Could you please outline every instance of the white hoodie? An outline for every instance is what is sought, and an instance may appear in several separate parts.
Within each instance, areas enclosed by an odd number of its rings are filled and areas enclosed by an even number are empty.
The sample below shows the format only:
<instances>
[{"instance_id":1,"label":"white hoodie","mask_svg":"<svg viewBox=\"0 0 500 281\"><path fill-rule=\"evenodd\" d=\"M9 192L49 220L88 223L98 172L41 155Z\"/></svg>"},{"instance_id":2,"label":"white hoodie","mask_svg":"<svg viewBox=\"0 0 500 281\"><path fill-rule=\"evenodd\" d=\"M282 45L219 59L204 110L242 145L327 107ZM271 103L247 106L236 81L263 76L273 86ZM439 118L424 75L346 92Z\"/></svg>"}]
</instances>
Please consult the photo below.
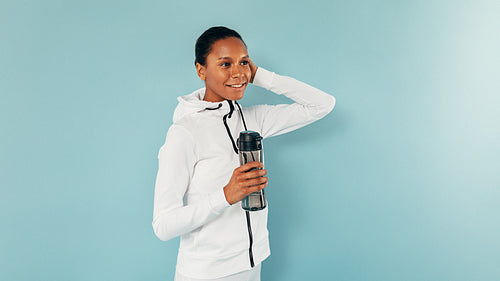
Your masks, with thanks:
<instances>
[{"instance_id":1,"label":"white hoodie","mask_svg":"<svg viewBox=\"0 0 500 281\"><path fill-rule=\"evenodd\" d=\"M174 113L173 123L168 131L165 143L159 150L159 168L155 185L153 225L154 231L158 238L165 241L180 235L181 237L176 270L183 275L192 278L218 278L251 269L250 251L253 255L253 263L257 265L270 255L267 225L268 208L250 213L250 218L253 244L250 250L249 233L245 212L241 206L241 202L231 205L226 201L223 188L229 181L235 168L239 167L239 160L227 131L223 123L223 116L230 112L229 101L212 103L203 100L205 87L190 94L178 98L179 103ZM256 73L253 84L264 88L278 94L282 94L296 102L292 104L270 105L259 105L242 109L248 130L259 132L264 139L297 129L322 118L332 110L335 104L335 98L313 87L289 77L278 75L259 67ZM235 141L238 137L240 132L245 130L237 106L226 122Z\"/></svg>"}]
</instances>

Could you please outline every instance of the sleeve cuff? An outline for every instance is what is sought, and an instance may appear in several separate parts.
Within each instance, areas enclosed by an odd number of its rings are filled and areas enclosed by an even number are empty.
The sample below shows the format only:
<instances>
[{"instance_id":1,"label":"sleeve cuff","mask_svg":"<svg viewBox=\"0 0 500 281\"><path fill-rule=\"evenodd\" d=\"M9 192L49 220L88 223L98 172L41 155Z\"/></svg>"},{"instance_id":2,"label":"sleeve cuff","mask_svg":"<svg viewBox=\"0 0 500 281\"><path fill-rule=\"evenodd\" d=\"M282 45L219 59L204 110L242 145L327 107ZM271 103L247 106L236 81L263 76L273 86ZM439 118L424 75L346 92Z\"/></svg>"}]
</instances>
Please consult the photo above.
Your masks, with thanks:
<instances>
[{"instance_id":1,"label":"sleeve cuff","mask_svg":"<svg viewBox=\"0 0 500 281\"><path fill-rule=\"evenodd\" d=\"M218 214L220 213L228 207L230 206L226 199L223 189L220 189L222 190L209 194L209 199L210 209L214 212Z\"/></svg>"},{"instance_id":2,"label":"sleeve cuff","mask_svg":"<svg viewBox=\"0 0 500 281\"><path fill-rule=\"evenodd\" d=\"M275 73L267 70L261 67L258 67L254 79L253 84L260 87L264 88L268 91L271 87L271 86Z\"/></svg>"}]
</instances>

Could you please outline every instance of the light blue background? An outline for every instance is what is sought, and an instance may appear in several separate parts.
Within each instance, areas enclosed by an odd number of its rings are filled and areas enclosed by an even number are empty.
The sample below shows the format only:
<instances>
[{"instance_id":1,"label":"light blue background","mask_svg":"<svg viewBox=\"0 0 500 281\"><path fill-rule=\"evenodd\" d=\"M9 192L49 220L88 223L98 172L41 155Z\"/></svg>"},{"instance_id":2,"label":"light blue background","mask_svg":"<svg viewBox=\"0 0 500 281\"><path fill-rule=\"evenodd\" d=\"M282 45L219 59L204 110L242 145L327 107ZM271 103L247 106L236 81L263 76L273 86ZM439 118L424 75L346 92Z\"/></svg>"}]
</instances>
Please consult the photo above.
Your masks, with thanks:
<instances>
[{"instance_id":1,"label":"light blue background","mask_svg":"<svg viewBox=\"0 0 500 281\"><path fill-rule=\"evenodd\" d=\"M338 103L332 114L309 127L265 141L266 164L271 181L267 189L272 256L263 264L262 280L500 280L500 57L500 5L498 1L240 1L13 1L0 0L0 280L173 280L179 238L163 243L155 237L151 226L157 153L164 140L178 97L203 86L194 70L194 41L207 27L222 24L240 31L256 64L283 75L289 75L335 95ZM241 104L288 102L283 98L251 85Z\"/></svg>"}]
</instances>

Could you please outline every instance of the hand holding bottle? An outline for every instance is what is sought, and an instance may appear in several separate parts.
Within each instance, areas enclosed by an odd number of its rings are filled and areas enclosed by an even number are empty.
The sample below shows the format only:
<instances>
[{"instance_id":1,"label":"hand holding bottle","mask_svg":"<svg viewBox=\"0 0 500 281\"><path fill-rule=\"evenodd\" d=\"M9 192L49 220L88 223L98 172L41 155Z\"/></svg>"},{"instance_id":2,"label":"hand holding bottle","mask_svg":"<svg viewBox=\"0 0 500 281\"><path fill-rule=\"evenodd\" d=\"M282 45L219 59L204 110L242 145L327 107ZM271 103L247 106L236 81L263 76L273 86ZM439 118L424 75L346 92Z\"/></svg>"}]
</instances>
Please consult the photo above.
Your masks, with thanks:
<instances>
[{"instance_id":1,"label":"hand holding bottle","mask_svg":"<svg viewBox=\"0 0 500 281\"><path fill-rule=\"evenodd\" d=\"M253 161L239 167L234 170L231 178L228 184L224 188L224 192L227 202L232 205L240 201L251 193L259 191L263 189L267 186L268 178L263 176L267 175L267 170L263 169L264 165L260 162L256 161Z\"/></svg>"}]
</instances>

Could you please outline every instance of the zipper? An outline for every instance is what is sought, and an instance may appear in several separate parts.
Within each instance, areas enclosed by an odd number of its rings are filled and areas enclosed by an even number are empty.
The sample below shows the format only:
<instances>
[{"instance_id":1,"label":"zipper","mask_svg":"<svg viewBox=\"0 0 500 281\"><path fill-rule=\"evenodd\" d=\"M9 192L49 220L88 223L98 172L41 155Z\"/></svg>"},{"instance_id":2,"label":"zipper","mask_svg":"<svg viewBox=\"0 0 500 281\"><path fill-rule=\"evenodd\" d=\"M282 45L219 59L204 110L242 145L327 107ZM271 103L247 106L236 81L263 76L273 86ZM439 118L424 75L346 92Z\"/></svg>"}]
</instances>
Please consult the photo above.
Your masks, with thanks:
<instances>
[{"instance_id":1,"label":"zipper","mask_svg":"<svg viewBox=\"0 0 500 281\"><path fill-rule=\"evenodd\" d=\"M238 153L238 149L233 138L229 127L227 124L227 118L231 118L232 114L234 111L234 106L232 102L233 101L227 100L228 104L229 104L230 110L227 114L223 116L223 122L227 132L232 144L234 150L237 155ZM249 255L250 265L253 269L254 265L255 267L254 263L252 245L253 247L253 236L251 226L250 215L249 211L244 211L246 212L246 216L247 226L249 237ZM242 111L241 106L235 101L234 101L238 108L245 130L248 130L246 124ZM208 108L206 109L213 110L220 108L223 105L221 104L216 108Z\"/></svg>"}]
</instances>

